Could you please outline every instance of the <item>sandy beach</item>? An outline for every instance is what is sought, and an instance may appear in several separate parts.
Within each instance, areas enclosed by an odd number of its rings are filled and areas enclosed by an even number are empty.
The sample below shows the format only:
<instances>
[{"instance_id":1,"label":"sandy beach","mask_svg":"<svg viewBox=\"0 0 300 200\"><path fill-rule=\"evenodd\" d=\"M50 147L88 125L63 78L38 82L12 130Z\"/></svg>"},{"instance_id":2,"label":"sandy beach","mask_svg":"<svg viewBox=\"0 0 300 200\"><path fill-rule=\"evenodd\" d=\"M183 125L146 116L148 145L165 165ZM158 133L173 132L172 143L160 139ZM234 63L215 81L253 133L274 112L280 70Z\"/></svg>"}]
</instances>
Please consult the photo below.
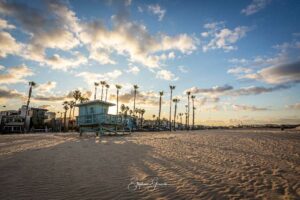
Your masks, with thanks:
<instances>
[{"instance_id":1,"label":"sandy beach","mask_svg":"<svg viewBox=\"0 0 300 200\"><path fill-rule=\"evenodd\" d=\"M0 135L0 199L159 199L300 199L300 131L254 130L203 130L186 132L182 131L172 132L136 133L122 137L96 137L92 134L87 134L80 138L77 133L55 134Z\"/></svg>"}]
</instances>

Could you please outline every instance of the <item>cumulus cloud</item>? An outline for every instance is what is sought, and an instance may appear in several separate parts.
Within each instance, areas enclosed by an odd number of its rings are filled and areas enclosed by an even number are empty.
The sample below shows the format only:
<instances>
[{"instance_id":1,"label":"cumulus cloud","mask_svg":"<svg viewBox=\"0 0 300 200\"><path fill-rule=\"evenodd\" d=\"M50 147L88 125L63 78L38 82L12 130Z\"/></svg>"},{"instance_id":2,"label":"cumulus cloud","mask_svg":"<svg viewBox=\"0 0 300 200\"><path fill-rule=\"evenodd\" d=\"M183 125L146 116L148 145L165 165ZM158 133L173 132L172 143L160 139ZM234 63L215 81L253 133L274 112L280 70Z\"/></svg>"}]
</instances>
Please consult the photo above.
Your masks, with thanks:
<instances>
[{"instance_id":1,"label":"cumulus cloud","mask_svg":"<svg viewBox=\"0 0 300 200\"><path fill-rule=\"evenodd\" d=\"M137 91L136 102L137 105L142 106L157 106L159 103L159 95L157 92L151 91ZM119 101L124 104L128 104L133 102L134 96L134 92L132 89L132 91L124 93L119 95ZM115 94L111 94L110 97L111 99L115 99L116 97L116 95Z\"/></svg>"},{"instance_id":2,"label":"cumulus cloud","mask_svg":"<svg viewBox=\"0 0 300 200\"><path fill-rule=\"evenodd\" d=\"M0 29L15 29L16 27L14 25L10 24L4 19L1 19L0 17Z\"/></svg>"},{"instance_id":3,"label":"cumulus cloud","mask_svg":"<svg viewBox=\"0 0 300 200\"><path fill-rule=\"evenodd\" d=\"M244 75L243 78L250 79L258 80L271 84L277 84L292 83L299 82L300 80L300 61L296 61L296 62L285 64L276 65L264 68L255 73L249 74Z\"/></svg>"},{"instance_id":4,"label":"cumulus cloud","mask_svg":"<svg viewBox=\"0 0 300 200\"><path fill-rule=\"evenodd\" d=\"M160 5L156 4L154 5L150 5L148 6L148 10L155 15L159 16L158 17L158 20L161 21L162 21L165 15L166 11L166 10L161 8Z\"/></svg>"},{"instance_id":5,"label":"cumulus cloud","mask_svg":"<svg viewBox=\"0 0 300 200\"><path fill-rule=\"evenodd\" d=\"M203 51L206 52L209 50L219 49L223 49L226 52L237 49L238 48L234 45L237 41L246 36L246 33L250 30L248 27L244 26L239 26L233 29L226 28L224 25L224 22L213 22L215 23L210 23L203 25L206 30L206 31L201 33L202 37L210 39L208 43L204 44L202 47Z\"/></svg>"},{"instance_id":6,"label":"cumulus cloud","mask_svg":"<svg viewBox=\"0 0 300 200\"><path fill-rule=\"evenodd\" d=\"M40 84L37 85L35 89L36 92L37 90L37 93L42 94L48 93L52 91L52 90L56 88L57 83L53 81L48 81L48 82Z\"/></svg>"},{"instance_id":7,"label":"cumulus cloud","mask_svg":"<svg viewBox=\"0 0 300 200\"><path fill-rule=\"evenodd\" d=\"M113 71L105 73L100 73L84 72L79 73L75 76L80 77L82 77L87 83L91 85L94 84L95 81L100 80L107 80L116 79L122 75L123 74L122 71L118 70L113 70Z\"/></svg>"},{"instance_id":8,"label":"cumulus cloud","mask_svg":"<svg viewBox=\"0 0 300 200\"><path fill-rule=\"evenodd\" d=\"M114 15L112 18L113 25L111 30L104 25L102 21L95 21L84 24L84 30L80 34L80 38L89 48L90 52L99 51L107 52L107 56L114 52L120 55L128 57L129 61L141 64L147 67L153 68L157 68L160 66L160 62L168 58L174 58L175 54L170 52L168 55L163 56L163 54L158 55L164 51L169 51L176 50L182 53L190 53L196 49L197 41L195 38L186 34L181 34L173 36L162 34L152 35L148 33L146 26L137 22L131 21L125 16L119 15Z\"/></svg>"},{"instance_id":9,"label":"cumulus cloud","mask_svg":"<svg viewBox=\"0 0 300 200\"><path fill-rule=\"evenodd\" d=\"M251 95L257 95L259 94L272 92L281 90L286 89L288 89L292 86L286 85L276 85L278 86L270 87L266 87L252 86L241 88L234 90L233 90L228 94L234 96Z\"/></svg>"},{"instance_id":10,"label":"cumulus cloud","mask_svg":"<svg viewBox=\"0 0 300 200\"><path fill-rule=\"evenodd\" d=\"M251 4L250 4L245 8L241 10L241 13L246 15L248 16L258 12L259 11L266 7L271 1L272 0L252 0Z\"/></svg>"},{"instance_id":11,"label":"cumulus cloud","mask_svg":"<svg viewBox=\"0 0 300 200\"><path fill-rule=\"evenodd\" d=\"M227 73L232 74L236 74L247 73L251 73L252 71L253 70L248 68L242 67L237 67L233 68L230 68L227 72Z\"/></svg>"},{"instance_id":12,"label":"cumulus cloud","mask_svg":"<svg viewBox=\"0 0 300 200\"><path fill-rule=\"evenodd\" d=\"M270 109L267 108L263 108L254 106L244 105L233 104L232 106L233 110L238 111L265 111Z\"/></svg>"},{"instance_id":13,"label":"cumulus cloud","mask_svg":"<svg viewBox=\"0 0 300 200\"><path fill-rule=\"evenodd\" d=\"M1 72L0 75L0 84L7 84L24 83L28 81L24 78L34 75L34 72L29 68L25 65L19 65L21 66L16 66L7 68L6 67L2 74Z\"/></svg>"},{"instance_id":14,"label":"cumulus cloud","mask_svg":"<svg viewBox=\"0 0 300 200\"><path fill-rule=\"evenodd\" d=\"M19 92L16 90L12 90L5 87L0 87L0 99L19 99L23 100L25 97L25 95L24 94Z\"/></svg>"},{"instance_id":15,"label":"cumulus cloud","mask_svg":"<svg viewBox=\"0 0 300 200\"><path fill-rule=\"evenodd\" d=\"M188 71L187 67L183 66L178 66L179 71L183 73L188 73Z\"/></svg>"},{"instance_id":16,"label":"cumulus cloud","mask_svg":"<svg viewBox=\"0 0 300 200\"><path fill-rule=\"evenodd\" d=\"M32 100L36 102L60 102L65 101L74 100L73 97L72 91L70 91L63 94L51 94L53 95L45 94L34 94ZM83 97L90 98L92 94L90 91L82 90L80 90Z\"/></svg>"},{"instance_id":17,"label":"cumulus cloud","mask_svg":"<svg viewBox=\"0 0 300 200\"><path fill-rule=\"evenodd\" d=\"M4 58L9 54L18 54L20 51L22 47L22 44L18 43L14 37L9 33L4 31L0 31L0 58Z\"/></svg>"},{"instance_id":18,"label":"cumulus cloud","mask_svg":"<svg viewBox=\"0 0 300 200\"><path fill-rule=\"evenodd\" d=\"M130 69L126 70L126 72L131 73L135 75L137 75L140 71L140 69L136 66L129 66L129 68Z\"/></svg>"},{"instance_id":19,"label":"cumulus cloud","mask_svg":"<svg viewBox=\"0 0 300 200\"><path fill-rule=\"evenodd\" d=\"M174 76L176 75L174 74L170 71L166 70L161 70L156 73L156 78L166 80L172 81L170 80L174 81L178 80L178 77Z\"/></svg>"}]
</instances>

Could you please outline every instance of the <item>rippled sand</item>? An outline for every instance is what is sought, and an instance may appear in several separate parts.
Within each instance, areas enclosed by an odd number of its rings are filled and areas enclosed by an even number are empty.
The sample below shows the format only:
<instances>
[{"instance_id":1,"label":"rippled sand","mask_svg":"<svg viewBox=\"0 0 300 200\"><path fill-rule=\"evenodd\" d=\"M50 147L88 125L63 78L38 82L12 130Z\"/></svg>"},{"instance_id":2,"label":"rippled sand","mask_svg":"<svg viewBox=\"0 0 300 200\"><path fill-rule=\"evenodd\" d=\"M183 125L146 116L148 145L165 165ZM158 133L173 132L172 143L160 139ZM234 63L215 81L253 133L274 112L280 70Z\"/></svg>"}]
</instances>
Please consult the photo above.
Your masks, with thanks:
<instances>
[{"instance_id":1,"label":"rippled sand","mask_svg":"<svg viewBox=\"0 0 300 200\"><path fill-rule=\"evenodd\" d=\"M182 132L134 133L130 136L120 137L95 137L89 134L79 138L77 134L40 134L18 135L0 135L0 199L159 199L296 199L300 199L300 131L242 130L210 130L206 131Z\"/></svg>"}]
</instances>

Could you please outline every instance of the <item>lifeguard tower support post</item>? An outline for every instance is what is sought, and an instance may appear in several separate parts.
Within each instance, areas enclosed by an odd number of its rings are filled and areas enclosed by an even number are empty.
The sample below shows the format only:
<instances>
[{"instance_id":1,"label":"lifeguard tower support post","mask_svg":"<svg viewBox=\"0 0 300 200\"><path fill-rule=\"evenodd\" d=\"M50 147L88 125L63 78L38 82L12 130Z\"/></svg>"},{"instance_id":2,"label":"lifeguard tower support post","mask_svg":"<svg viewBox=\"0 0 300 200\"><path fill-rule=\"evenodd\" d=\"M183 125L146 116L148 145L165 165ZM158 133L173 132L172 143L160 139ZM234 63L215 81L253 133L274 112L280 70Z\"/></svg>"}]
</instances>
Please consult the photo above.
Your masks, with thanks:
<instances>
[{"instance_id":1,"label":"lifeguard tower support post","mask_svg":"<svg viewBox=\"0 0 300 200\"><path fill-rule=\"evenodd\" d=\"M110 106L114 106L115 104L109 102L98 100L92 100L94 101L83 102L85 103L76 104L75 106L79 107L79 114L77 117L77 123L79 127L80 136L84 132L96 132L96 135L105 135L106 133L111 134L117 135L119 131L124 134L127 128L131 133L132 125L132 121L130 118L126 118L120 115L114 115L108 114L108 110Z\"/></svg>"}]
</instances>

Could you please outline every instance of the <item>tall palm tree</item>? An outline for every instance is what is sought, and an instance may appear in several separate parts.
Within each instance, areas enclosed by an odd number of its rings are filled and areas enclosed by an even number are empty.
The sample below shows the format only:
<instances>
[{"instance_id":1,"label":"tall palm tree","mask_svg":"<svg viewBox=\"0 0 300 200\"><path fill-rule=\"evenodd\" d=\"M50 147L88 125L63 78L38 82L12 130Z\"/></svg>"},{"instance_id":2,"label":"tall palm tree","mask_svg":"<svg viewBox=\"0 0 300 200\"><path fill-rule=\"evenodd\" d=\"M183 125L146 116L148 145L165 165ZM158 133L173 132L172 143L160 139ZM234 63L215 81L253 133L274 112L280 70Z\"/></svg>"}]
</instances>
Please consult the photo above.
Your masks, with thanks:
<instances>
[{"instance_id":1,"label":"tall palm tree","mask_svg":"<svg viewBox=\"0 0 300 200\"><path fill-rule=\"evenodd\" d=\"M118 115L118 111L119 107L118 105L119 101L119 90L123 87L120 85L116 84L115 87L116 85L117 93L117 113Z\"/></svg>"},{"instance_id":2,"label":"tall palm tree","mask_svg":"<svg viewBox=\"0 0 300 200\"><path fill-rule=\"evenodd\" d=\"M75 105L76 104L78 100L79 100L81 96L81 92L79 90L75 90L73 93L73 97L75 101ZM75 107L73 109L73 116L74 118Z\"/></svg>"},{"instance_id":3,"label":"tall palm tree","mask_svg":"<svg viewBox=\"0 0 300 200\"><path fill-rule=\"evenodd\" d=\"M29 108L30 101L32 93L32 88L37 85L36 84L34 81L30 81L29 84L29 89L28 98L26 106L25 119L27 117Z\"/></svg>"},{"instance_id":4,"label":"tall palm tree","mask_svg":"<svg viewBox=\"0 0 300 200\"><path fill-rule=\"evenodd\" d=\"M191 93L192 92L188 91L186 93L188 97L188 104L187 117L187 126L189 130L189 123L190 109L190 97Z\"/></svg>"},{"instance_id":5,"label":"tall palm tree","mask_svg":"<svg viewBox=\"0 0 300 200\"><path fill-rule=\"evenodd\" d=\"M141 127L143 127L143 116L145 112L145 109L140 109L141 119Z\"/></svg>"},{"instance_id":6,"label":"tall palm tree","mask_svg":"<svg viewBox=\"0 0 300 200\"><path fill-rule=\"evenodd\" d=\"M174 112L174 123L173 127L174 125L174 131L175 129L176 119L177 105L177 103L181 100L177 98L174 98L173 101L175 105Z\"/></svg>"},{"instance_id":7,"label":"tall palm tree","mask_svg":"<svg viewBox=\"0 0 300 200\"><path fill-rule=\"evenodd\" d=\"M71 112L75 105L75 101L71 101L67 102L69 103L69 109L70 107L69 116L69 121L71 118L71 113L73 112Z\"/></svg>"},{"instance_id":8,"label":"tall palm tree","mask_svg":"<svg viewBox=\"0 0 300 200\"><path fill-rule=\"evenodd\" d=\"M123 103L120 108L122 113L124 113L126 109L126 107Z\"/></svg>"},{"instance_id":9,"label":"tall palm tree","mask_svg":"<svg viewBox=\"0 0 300 200\"><path fill-rule=\"evenodd\" d=\"M64 101L63 103L63 107L65 111L64 114L64 131L67 131L67 127L66 120L67 112L69 109L69 102L68 101Z\"/></svg>"},{"instance_id":10,"label":"tall palm tree","mask_svg":"<svg viewBox=\"0 0 300 200\"><path fill-rule=\"evenodd\" d=\"M133 108L135 111L135 107L136 99L137 89L139 88L138 85L134 85L133 88L134 86L134 104Z\"/></svg>"},{"instance_id":11,"label":"tall palm tree","mask_svg":"<svg viewBox=\"0 0 300 200\"><path fill-rule=\"evenodd\" d=\"M176 86L170 85L169 84L170 92L170 105L169 120L169 124L170 132L172 129L171 119L172 111L172 93Z\"/></svg>"},{"instance_id":12,"label":"tall palm tree","mask_svg":"<svg viewBox=\"0 0 300 200\"><path fill-rule=\"evenodd\" d=\"M158 123L160 127L160 123L161 111L162 101L162 97L164 93L165 92L161 91L159 93L160 97L159 102L159 108L158 119Z\"/></svg>"},{"instance_id":13,"label":"tall palm tree","mask_svg":"<svg viewBox=\"0 0 300 200\"><path fill-rule=\"evenodd\" d=\"M106 88L106 92L105 101L107 101L107 98L108 90L110 86L111 85L107 84L105 86Z\"/></svg>"},{"instance_id":14,"label":"tall palm tree","mask_svg":"<svg viewBox=\"0 0 300 200\"><path fill-rule=\"evenodd\" d=\"M99 83L98 82L94 82L95 89L94 100L96 100L97 92L97 88L99 85Z\"/></svg>"},{"instance_id":15,"label":"tall palm tree","mask_svg":"<svg viewBox=\"0 0 300 200\"><path fill-rule=\"evenodd\" d=\"M103 91L104 87L106 84L106 82L104 81L100 81L101 87L102 85L101 96L101 102L103 99Z\"/></svg>"},{"instance_id":16,"label":"tall palm tree","mask_svg":"<svg viewBox=\"0 0 300 200\"><path fill-rule=\"evenodd\" d=\"M183 113L179 113L180 121L182 127L182 119Z\"/></svg>"},{"instance_id":17,"label":"tall palm tree","mask_svg":"<svg viewBox=\"0 0 300 200\"><path fill-rule=\"evenodd\" d=\"M188 124L187 126L188 122L188 105L185 105L186 110L185 115L185 124L186 130L188 128Z\"/></svg>"},{"instance_id":18,"label":"tall palm tree","mask_svg":"<svg viewBox=\"0 0 300 200\"><path fill-rule=\"evenodd\" d=\"M194 124L195 120L194 122L195 114L195 112L194 101L196 97L197 96L193 95L191 96L192 102L192 110L193 108L192 112L193 110L192 117L192 129L194 129Z\"/></svg>"}]
</instances>

